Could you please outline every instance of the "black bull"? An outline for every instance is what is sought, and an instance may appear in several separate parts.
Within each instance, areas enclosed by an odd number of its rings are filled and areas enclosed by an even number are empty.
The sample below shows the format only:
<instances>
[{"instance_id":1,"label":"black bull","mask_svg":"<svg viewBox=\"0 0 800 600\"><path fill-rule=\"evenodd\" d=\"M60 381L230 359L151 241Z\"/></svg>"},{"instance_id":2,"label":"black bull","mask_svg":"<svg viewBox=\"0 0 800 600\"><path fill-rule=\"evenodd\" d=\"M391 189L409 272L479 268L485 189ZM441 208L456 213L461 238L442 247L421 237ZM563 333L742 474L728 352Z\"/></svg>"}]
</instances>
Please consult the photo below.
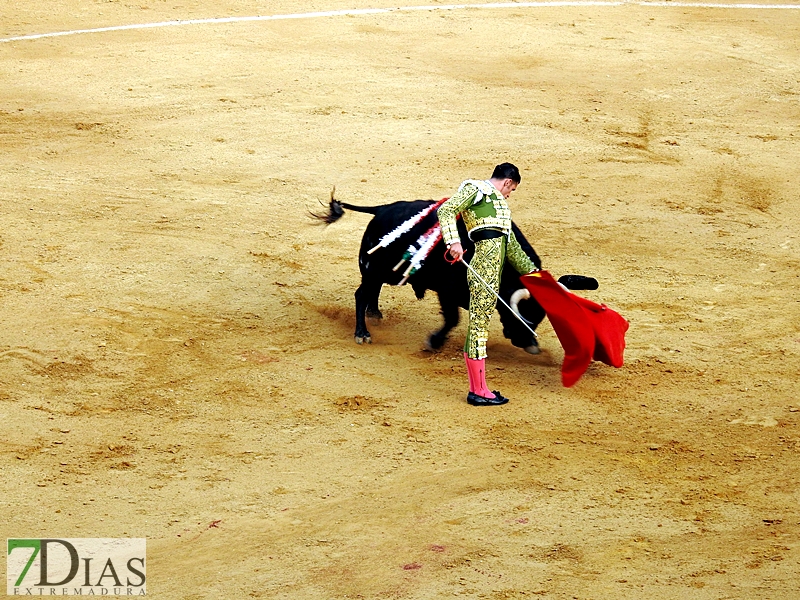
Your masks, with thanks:
<instances>
[{"instance_id":1,"label":"black bull","mask_svg":"<svg viewBox=\"0 0 800 600\"><path fill-rule=\"evenodd\" d=\"M397 285L402 279L407 263L397 270L392 270L401 260L406 249L438 221L435 210L409 231L386 247L369 254L368 251L378 244L383 236L434 202L430 200L402 201L375 207L360 207L331 199L328 213L313 215L328 224L340 219L346 209L374 215L363 235L359 253L359 264L362 280L355 293L356 309L355 341L371 343L371 336L366 325L366 316L382 318L378 305L380 292L383 284ZM418 299L422 299L428 289L437 293L444 321L442 328L430 334L426 345L433 349L441 349L450 331L459 323L459 307L469 309L469 295L466 267L462 263L450 264L445 259L445 244L440 240L434 247L421 268L408 279ZM497 303L504 334L514 346L522 348L531 353L538 353L538 345L535 337L502 303ZM513 266L507 263L503 270L499 294L507 304L512 294L523 287ZM545 312L534 299L519 302L519 311L534 330L544 318ZM537 267L541 269L541 260L516 225L512 224L513 231L522 248ZM474 245L468 238L463 224L459 219L458 226L467 261L473 255Z\"/></svg>"}]
</instances>

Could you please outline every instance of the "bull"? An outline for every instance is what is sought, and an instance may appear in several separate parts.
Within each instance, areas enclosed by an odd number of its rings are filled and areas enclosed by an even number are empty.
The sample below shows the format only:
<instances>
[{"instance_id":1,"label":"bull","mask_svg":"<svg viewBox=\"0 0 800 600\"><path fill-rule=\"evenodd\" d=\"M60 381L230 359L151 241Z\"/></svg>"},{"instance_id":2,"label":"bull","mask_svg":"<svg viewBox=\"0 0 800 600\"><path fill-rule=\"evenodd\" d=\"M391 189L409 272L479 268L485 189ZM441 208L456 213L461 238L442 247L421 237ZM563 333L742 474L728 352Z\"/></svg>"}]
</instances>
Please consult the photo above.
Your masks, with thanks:
<instances>
[{"instance_id":1,"label":"bull","mask_svg":"<svg viewBox=\"0 0 800 600\"><path fill-rule=\"evenodd\" d=\"M356 343L371 343L372 339L366 323L366 317L380 319L379 298L383 284L398 285L403 278L403 269L394 270L407 247L438 221L435 210L393 243L370 254L370 250L378 244L380 238L433 203L433 200L400 201L375 207L366 207L340 202L332 194L327 213L311 215L327 224L333 223L343 216L345 209L373 215L363 235L358 256L361 282L355 293L355 310L356 326L354 336ZM438 350L443 346L449 333L459 322L459 308L469 309L469 295L466 266L461 263L451 264L445 259L445 244L440 240L433 248L426 261L408 280L417 298L422 299L428 290L435 292L438 297L444 322L442 327L429 335L426 345L429 349ZM539 345L533 332L543 319L546 313L534 298L520 300L517 306L518 313L529 323L530 330L503 304L497 303L504 335L513 345L533 354L539 354ZM507 304L512 295L523 287L514 268L508 263L503 270L499 294ZM512 224L513 231L522 248L537 268L541 269L541 259L516 225ZM467 259L474 252L474 245L468 238L463 224L459 219L458 228Z\"/></svg>"}]
</instances>

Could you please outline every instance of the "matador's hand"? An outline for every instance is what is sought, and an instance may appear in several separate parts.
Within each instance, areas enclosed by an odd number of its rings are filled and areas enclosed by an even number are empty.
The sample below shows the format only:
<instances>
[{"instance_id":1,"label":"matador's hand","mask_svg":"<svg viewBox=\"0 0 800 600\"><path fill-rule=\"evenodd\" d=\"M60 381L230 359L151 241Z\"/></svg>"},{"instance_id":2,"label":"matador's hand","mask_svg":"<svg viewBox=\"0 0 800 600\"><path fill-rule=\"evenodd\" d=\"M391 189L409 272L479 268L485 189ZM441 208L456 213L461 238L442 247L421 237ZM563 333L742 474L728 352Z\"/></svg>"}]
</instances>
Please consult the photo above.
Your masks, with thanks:
<instances>
[{"instance_id":1,"label":"matador's hand","mask_svg":"<svg viewBox=\"0 0 800 600\"><path fill-rule=\"evenodd\" d=\"M462 246L459 242L454 242L449 248L449 254L455 261L459 261L463 257L464 253Z\"/></svg>"}]
</instances>

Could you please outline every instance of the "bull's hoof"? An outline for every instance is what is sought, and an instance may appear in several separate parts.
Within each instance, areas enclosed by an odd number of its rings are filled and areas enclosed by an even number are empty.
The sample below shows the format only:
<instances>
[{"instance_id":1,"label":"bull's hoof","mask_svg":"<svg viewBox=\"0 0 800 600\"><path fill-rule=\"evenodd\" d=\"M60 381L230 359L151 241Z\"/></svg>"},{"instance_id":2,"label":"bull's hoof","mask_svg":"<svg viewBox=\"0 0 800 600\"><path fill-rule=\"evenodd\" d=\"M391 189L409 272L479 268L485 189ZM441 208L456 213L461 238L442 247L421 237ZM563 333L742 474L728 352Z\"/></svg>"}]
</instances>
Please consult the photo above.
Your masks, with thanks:
<instances>
[{"instance_id":1,"label":"bull's hoof","mask_svg":"<svg viewBox=\"0 0 800 600\"><path fill-rule=\"evenodd\" d=\"M364 336L360 336L356 335L354 339L357 344L361 344L365 343L370 344L372 343L371 337L368 335Z\"/></svg>"},{"instance_id":2,"label":"bull's hoof","mask_svg":"<svg viewBox=\"0 0 800 600\"><path fill-rule=\"evenodd\" d=\"M437 334L432 334L426 339L425 345L427 349L433 351L437 351L441 349L446 341L446 337L440 336L435 335Z\"/></svg>"},{"instance_id":3,"label":"bull's hoof","mask_svg":"<svg viewBox=\"0 0 800 600\"><path fill-rule=\"evenodd\" d=\"M373 319L377 319L379 320L383 318L382 312L378 309L373 309L367 308L366 312L366 316Z\"/></svg>"},{"instance_id":4,"label":"bull's hoof","mask_svg":"<svg viewBox=\"0 0 800 600\"><path fill-rule=\"evenodd\" d=\"M538 344L534 343L524 348L524 350L528 353L533 355L537 355L541 353L540 346L539 348Z\"/></svg>"}]
</instances>

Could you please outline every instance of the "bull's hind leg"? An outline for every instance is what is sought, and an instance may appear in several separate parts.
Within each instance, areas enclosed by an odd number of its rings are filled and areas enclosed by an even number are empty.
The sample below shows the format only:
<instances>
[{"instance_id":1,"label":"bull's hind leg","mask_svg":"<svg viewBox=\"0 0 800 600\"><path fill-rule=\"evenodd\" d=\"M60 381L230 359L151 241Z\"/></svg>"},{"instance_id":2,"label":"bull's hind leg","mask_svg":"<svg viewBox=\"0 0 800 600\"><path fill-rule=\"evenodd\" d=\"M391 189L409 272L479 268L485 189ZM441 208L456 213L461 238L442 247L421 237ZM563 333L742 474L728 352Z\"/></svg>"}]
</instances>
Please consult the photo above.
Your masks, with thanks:
<instances>
[{"instance_id":1,"label":"bull's hind leg","mask_svg":"<svg viewBox=\"0 0 800 600\"><path fill-rule=\"evenodd\" d=\"M354 337L355 341L359 344L372 342L370 333L366 326L366 312L372 301L377 309L377 299L379 295L382 284L379 282L375 282L362 279L362 283L355 292L356 310L356 327Z\"/></svg>"},{"instance_id":2,"label":"bull's hind leg","mask_svg":"<svg viewBox=\"0 0 800 600\"><path fill-rule=\"evenodd\" d=\"M432 350L437 350L441 349L445 342L450 331L459 324L459 308L457 303L454 299L443 293L439 293L439 297L442 315L444 319L444 323L441 329L435 332L431 333L427 341L426 346Z\"/></svg>"},{"instance_id":3,"label":"bull's hind leg","mask_svg":"<svg viewBox=\"0 0 800 600\"><path fill-rule=\"evenodd\" d=\"M367 298L366 311L366 316L375 319L382 319L383 317L382 313L379 308L379 297L381 289L381 285L376 288L371 290L374 294L373 296Z\"/></svg>"}]
</instances>

